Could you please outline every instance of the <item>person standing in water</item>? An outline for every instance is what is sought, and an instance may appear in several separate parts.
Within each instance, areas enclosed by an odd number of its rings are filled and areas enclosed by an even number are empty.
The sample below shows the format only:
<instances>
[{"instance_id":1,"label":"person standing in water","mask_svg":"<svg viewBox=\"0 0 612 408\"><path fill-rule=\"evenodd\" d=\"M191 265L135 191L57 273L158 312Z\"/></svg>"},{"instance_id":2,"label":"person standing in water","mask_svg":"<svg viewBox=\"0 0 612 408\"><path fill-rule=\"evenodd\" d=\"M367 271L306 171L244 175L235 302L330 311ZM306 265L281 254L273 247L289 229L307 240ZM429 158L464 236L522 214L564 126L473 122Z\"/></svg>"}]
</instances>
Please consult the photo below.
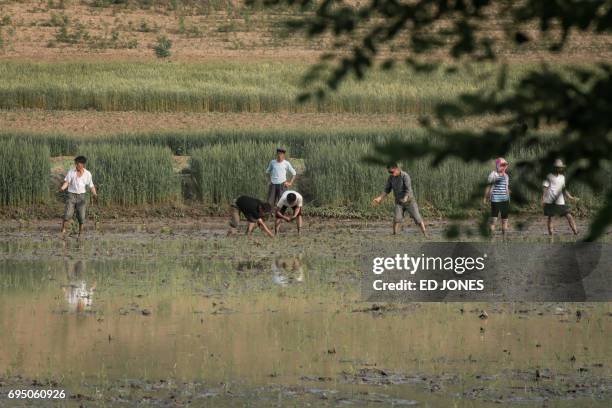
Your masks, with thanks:
<instances>
[{"instance_id":1,"label":"person standing in water","mask_svg":"<svg viewBox=\"0 0 612 408\"><path fill-rule=\"evenodd\" d=\"M564 196L573 201L578 201L578 198L571 195L566 187L566 183L564 173L565 165L561 159L555 159L553 172L547 176L543 183L543 191L542 202L544 214L547 218L547 227L549 235L553 235L553 225L552 218L555 216L562 216L566 218L571 229L574 235L578 235L576 224L570 211L566 205Z\"/></svg>"},{"instance_id":2,"label":"person standing in water","mask_svg":"<svg viewBox=\"0 0 612 408\"><path fill-rule=\"evenodd\" d=\"M398 164L393 164L386 167L389 175L383 191L381 194L373 199L373 205L378 205L386 195L393 191L394 193L395 201L393 227L393 234L395 235L399 233L400 226L406 211L420 229L424 236L427 237L425 226L420 214L412 188L410 176L400 168Z\"/></svg>"},{"instance_id":3,"label":"person standing in water","mask_svg":"<svg viewBox=\"0 0 612 408\"><path fill-rule=\"evenodd\" d=\"M282 148L277 148L276 153L276 158L270 161L266 170L266 173L270 175L270 181L267 200L269 204L273 207L277 204L285 190L292 185L295 179L296 173L295 169L292 166L285 158L286 151ZM287 172L291 173L291 178L287 180Z\"/></svg>"},{"instance_id":4,"label":"person standing in water","mask_svg":"<svg viewBox=\"0 0 612 408\"><path fill-rule=\"evenodd\" d=\"M509 177L507 173L508 163L504 158L498 158L495 162L496 169L489 174L487 181L488 184L485 190L484 203L490 202L490 231L492 236L495 232L498 217L501 216L502 224L502 235L505 236L508 229L508 219L510 203Z\"/></svg>"},{"instance_id":5,"label":"person standing in water","mask_svg":"<svg viewBox=\"0 0 612 408\"><path fill-rule=\"evenodd\" d=\"M76 217L79 224L79 237L81 237L86 215L86 189L88 186L94 198L97 198L97 192L92 180L92 175L85 167L87 160L84 156L77 156L74 160L75 167L68 172L60 189L60 193L68 190L68 195L65 201L65 208L61 230L61 235L65 234L67 225L71 220L76 211Z\"/></svg>"}]
</instances>

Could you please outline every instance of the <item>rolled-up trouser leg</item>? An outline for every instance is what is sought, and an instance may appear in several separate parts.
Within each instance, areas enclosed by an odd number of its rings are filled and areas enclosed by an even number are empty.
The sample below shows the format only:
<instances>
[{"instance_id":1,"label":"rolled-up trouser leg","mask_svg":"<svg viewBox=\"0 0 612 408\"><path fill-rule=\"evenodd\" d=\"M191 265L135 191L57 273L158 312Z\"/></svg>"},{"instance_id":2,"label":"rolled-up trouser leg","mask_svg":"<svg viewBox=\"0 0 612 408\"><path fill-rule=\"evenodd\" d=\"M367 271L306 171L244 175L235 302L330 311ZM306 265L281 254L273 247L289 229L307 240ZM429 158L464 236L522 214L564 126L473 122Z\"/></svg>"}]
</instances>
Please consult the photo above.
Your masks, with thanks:
<instances>
[{"instance_id":1,"label":"rolled-up trouser leg","mask_svg":"<svg viewBox=\"0 0 612 408\"><path fill-rule=\"evenodd\" d=\"M402 205L400 204L395 204L394 209L394 223L401 223L403 219L404 215L404 209Z\"/></svg>"},{"instance_id":2,"label":"rolled-up trouser leg","mask_svg":"<svg viewBox=\"0 0 612 408\"><path fill-rule=\"evenodd\" d=\"M75 205L77 221L78 221L81 226L85 223L86 213L86 209L87 205L86 201L85 194L78 194L77 196L76 205Z\"/></svg>"},{"instance_id":3,"label":"rolled-up trouser leg","mask_svg":"<svg viewBox=\"0 0 612 408\"><path fill-rule=\"evenodd\" d=\"M64 221L70 221L73 217L76 204L76 194L71 193L67 193L67 195L65 201L65 208L63 217Z\"/></svg>"},{"instance_id":4,"label":"rolled-up trouser leg","mask_svg":"<svg viewBox=\"0 0 612 408\"><path fill-rule=\"evenodd\" d=\"M414 201L409 202L411 203L405 204L395 204L394 211L394 223L401 223L403 220L405 212L408 212L409 216L414 220L415 224L419 224L423 221L419 211L417 203Z\"/></svg>"},{"instance_id":5,"label":"rolled-up trouser leg","mask_svg":"<svg viewBox=\"0 0 612 408\"><path fill-rule=\"evenodd\" d=\"M408 212L410 216L417 225L421 224L423 220L422 220L417 203L415 201L411 201L409 204L404 207L404 211Z\"/></svg>"}]
</instances>

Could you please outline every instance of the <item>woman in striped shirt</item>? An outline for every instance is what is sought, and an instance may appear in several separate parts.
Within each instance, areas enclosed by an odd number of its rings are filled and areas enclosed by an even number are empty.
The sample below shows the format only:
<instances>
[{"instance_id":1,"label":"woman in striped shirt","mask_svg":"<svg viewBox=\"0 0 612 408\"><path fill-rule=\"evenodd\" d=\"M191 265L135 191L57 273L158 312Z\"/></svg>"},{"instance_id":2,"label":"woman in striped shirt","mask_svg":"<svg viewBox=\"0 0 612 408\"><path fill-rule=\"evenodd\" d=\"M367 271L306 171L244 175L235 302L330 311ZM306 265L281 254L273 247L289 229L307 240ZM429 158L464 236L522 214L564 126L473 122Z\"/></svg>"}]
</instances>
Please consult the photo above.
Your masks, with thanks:
<instances>
[{"instance_id":1,"label":"woman in striped shirt","mask_svg":"<svg viewBox=\"0 0 612 408\"><path fill-rule=\"evenodd\" d=\"M509 181L509 177L506 171L508 166L507 161L503 158L499 158L495 161L496 169L489 174L488 179L488 184L485 191L484 203L490 202L491 206L490 231L492 236L494 234L498 216L501 215L502 221L502 233L505 237L508 227L509 201L510 200Z\"/></svg>"}]
</instances>

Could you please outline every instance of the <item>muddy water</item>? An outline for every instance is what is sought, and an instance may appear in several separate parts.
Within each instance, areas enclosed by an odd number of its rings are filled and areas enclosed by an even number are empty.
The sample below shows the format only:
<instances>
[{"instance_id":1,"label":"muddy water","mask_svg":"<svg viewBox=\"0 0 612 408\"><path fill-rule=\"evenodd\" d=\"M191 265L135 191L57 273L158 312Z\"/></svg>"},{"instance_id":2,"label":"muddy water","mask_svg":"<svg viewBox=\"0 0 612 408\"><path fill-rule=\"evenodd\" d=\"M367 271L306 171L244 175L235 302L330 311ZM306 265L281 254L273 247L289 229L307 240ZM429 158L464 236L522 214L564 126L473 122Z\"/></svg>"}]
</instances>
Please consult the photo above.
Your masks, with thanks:
<instances>
[{"instance_id":1,"label":"muddy water","mask_svg":"<svg viewBox=\"0 0 612 408\"><path fill-rule=\"evenodd\" d=\"M0 405L14 406L15 401L6 399L6 391L17 388L67 390L67 405L131 405L138 401L153 405L263 406L342 405L356 406L419 405L489 406L501 403L540 406L547 401L553 406L609 406L612 390L611 304L428 304L376 305L359 301L358 243L366 237L383 242L393 238L356 231L340 235L335 231L295 240L292 235L271 244L265 239L226 238L214 231L206 234L91 234L88 241L58 240L48 235L35 242L26 236L1 242L0 263ZM40 401L21 401L21 405L46 404ZM480 318L484 309L489 318Z\"/></svg>"}]
</instances>

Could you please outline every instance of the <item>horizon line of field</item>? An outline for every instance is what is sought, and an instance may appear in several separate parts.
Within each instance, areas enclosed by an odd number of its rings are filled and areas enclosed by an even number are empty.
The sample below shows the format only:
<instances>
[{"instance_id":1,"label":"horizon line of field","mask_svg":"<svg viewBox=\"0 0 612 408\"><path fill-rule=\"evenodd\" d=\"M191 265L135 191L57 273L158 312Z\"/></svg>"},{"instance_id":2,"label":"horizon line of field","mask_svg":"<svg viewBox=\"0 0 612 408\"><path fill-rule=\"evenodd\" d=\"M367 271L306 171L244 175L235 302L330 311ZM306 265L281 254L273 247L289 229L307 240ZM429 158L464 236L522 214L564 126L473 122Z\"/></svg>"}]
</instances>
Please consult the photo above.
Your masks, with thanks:
<instances>
[{"instance_id":1,"label":"horizon line of field","mask_svg":"<svg viewBox=\"0 0 612 408\"><path fill-rule=\"evenodd\" d=\"M172 151L166 144L88 143L80 145L74 154L82 154L88 157L88 169L92 172L102 205L134 206L186 202L192 199L218 208L227 204L240 195L249 195L262 198L266 195L268 181L264 170L279 143L268 140L216 141L189 149L189 168L176 170ZM371 135L370 139L347 138L343 140L317 139L302 139L301 144L288 145L290 156L299 172L295 189L302 193L308 206L321 208L342 207L352 212L372 214L387 208L391 202L379 209L372 209L370 205L372 197L381 191L388 175L382 167L361 161L363 157L372 153L373 142L385 141L380 135ZM0 203L5 207L54 202L61 198L50 193L61 183L61 175L71 163L69 159L59 173L54 174L51 170L51 151L48 145L38 140L2 137L4 148L0 153ZM491 168L486 163L466 163L450 159L436 167L431 167L427 159L419 159L403 165L411 175L418 202L424 207L441 212L458 210L469 199L475 188L482 184ZM599 205L599 197L583 186L573 186L572 193L581 196L581 212L588 212ZM538 154L533 150L516 152L515 157ZM531 198L535 203L539 198L538 193L532 191Z\"/></svg>"}]
</instances>

